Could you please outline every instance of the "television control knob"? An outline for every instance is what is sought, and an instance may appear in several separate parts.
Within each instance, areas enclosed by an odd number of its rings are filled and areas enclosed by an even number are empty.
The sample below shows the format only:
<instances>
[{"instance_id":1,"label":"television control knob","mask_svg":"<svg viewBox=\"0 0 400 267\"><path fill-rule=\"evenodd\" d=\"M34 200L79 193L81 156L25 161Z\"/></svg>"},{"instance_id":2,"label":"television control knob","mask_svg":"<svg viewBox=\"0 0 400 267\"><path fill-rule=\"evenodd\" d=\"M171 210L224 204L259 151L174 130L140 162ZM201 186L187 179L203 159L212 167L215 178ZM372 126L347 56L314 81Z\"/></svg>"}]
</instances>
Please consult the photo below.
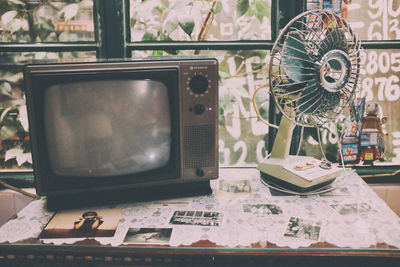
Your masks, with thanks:
<instances>
[{"instance_id":1,"label":"television control knob","mask_svg":"<svg viewBox=\"0 0 400 267\"><path fill-rule=\"evenodd\" d=\"M193 109L194 113L198 115L202 115L200 114L204 113L205 109L205 106L201 104L196 104Z\"/></svg>"},{"instance_id":2,"label":"television control knob","mask_svg":"<svg viewBox=\"0 0 400 267\"><path fill-rule=\"evenodd\" d=\"M199 168L197 168L196 171L196 175L200 177L203 177L205 174L203 169Z\"/></svg>"},{"instance_id":3,"label":"television control knob","mask_svg":"<svg viewBox=\"0 0 400 267\"><path fill-rule=\"evenodd\" d=\"M205 92L208 88L208 81L206 77L202 75L194 75L196 76L192 77L189 83L189 86L192 92L197 94L201 94Z\"/></svg>"}]
</instances>

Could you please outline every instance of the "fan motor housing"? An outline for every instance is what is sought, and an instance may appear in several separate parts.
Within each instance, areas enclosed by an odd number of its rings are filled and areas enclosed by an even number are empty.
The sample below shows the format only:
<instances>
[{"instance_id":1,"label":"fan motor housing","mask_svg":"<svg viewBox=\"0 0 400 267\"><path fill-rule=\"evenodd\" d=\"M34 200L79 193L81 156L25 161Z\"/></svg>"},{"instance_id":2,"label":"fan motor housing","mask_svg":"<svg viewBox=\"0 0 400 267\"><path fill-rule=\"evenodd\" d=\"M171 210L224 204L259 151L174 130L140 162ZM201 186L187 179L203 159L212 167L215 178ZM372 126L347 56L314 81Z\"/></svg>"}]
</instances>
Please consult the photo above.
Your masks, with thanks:
<instances>
[{"instance_id":1,"label":"fan motor housing","mask_svg":"<svg viewBox=\"0 0 400 267\"><path fill-rule=\"evenodd\" d=\"M351 65L349 56L341 50L336 49L330 51L323 56L320 62L316 63L319 65L319 74L321 84L324 89L332 93L340 91L347 82L349 77L351 74Z\"/></svg>"}]
</instances>

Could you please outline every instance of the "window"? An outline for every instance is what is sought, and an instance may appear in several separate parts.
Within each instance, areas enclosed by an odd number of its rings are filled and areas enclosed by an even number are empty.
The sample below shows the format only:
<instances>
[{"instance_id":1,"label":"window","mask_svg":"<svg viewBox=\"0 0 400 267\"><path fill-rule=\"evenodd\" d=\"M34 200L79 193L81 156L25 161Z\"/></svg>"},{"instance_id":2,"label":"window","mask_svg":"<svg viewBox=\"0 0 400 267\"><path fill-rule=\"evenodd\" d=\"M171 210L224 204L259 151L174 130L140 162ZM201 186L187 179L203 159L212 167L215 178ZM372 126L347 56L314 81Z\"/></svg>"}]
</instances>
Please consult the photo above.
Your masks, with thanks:
<instances>
[{"instance_id":1,"label":"window","mask_svg":"<svg viewBox=\"0 0 400 267\"><path fill-rule=\"evenodd\" d=\"M96 48L93 9L93 0L71 1L66 0L38 1L30 1L10 0L0 2L0 51L0 108L0 138L1 142L0 155L0 167L4 170L31 170L32 162L30 153L29 132L23 85L22 65L28 62L38 60L72 60L84 57L96 57Z\"/></svg>"},{"instance_id":2,"label":"window","mask_svg":"<svg viewBox=\"0 0 400 267\"><path fill-rule=\"evenodd\" d=\"M184 41L224 41L247 40L271 40L271 0L243 1L234 0L232 1L207 1L203 0L191 1L171 1L167 2L159 1L150 1L130 0L130 33L132 42L155 40ZM205 25L207 29L202 29Z\"/></svg>"},{"instance_id":3,"label":"window","mask_svg":"<svg viewBox=\"0 0 400 267\"><path fill-rule=\"evenodd\" d=\"M262 116L275 123L279 115L267 93L269 52L280 29L295 16L305 10L326 7L339 9L364 42L364 67L359 96L379 103L388 119L384 129L390 134L386 139L387 165L400 165L400 127L396 112L400 93L398 72L400 68L400 52L398 48L400 35L399 17L400 0L373 0L369 1L355 0L305 0L301 1L281 0L188 0L181 1L141 0L68 0L32 1L8 0L0 2L0 92L1 96L0 115L0 132L1 140L0 163L3 169L31 169L31 164L28 131L21 68L25 62L38 59L66 59L71 60L87 57L109 58L138 57L153 55L206 55L219 59L220 91L219 121L220 125L219 156L221 166L254 166L266 156L271 148L275 132L257 119L251 100L256 87L267 86L256 95L256 101ZM341 124L331 124L320 127L321 141L329 159L336 159ZM316 130L305 129L303 135L298 128L295 132L294 154L297 150L296 143L303 136L299 153L321 157Z\"/></svg>"},{"instance_id":4,"label":"window","mask_svg":"<svg viewBox=\"0 0 400 267\"><path fill-rule=\"evenodd\" d=\"M110 5L109 1L94 1L91 7L88 1L70 1L66 2L52 1L47 5L39 4L33 8L32 16L36 18L40 12L52 26L53 32L39 35L29 41L29 30L21 30L21 34L4 27L2 31L6 31L10 38L1 43L11 51L1 57L9 57L10 63L18 56L23 60L48 58L81 57L88 53L97 52L97 57L135 57L151 55L169 54L188 55L200 54L219 58L220 64L222 102L220 112L221 138L220 142L222 165L253 165L265 155L263 138L268 132L268 127L257 122L250 100L255 87L266 83L266 69L268 57L268 50L271 46L272 0L244 1L208 1L204 0L190 1L133 1L116 1ZM28 159L23 165L29 168L29 153L18 155L13 147L22 148L23 152L30 152L21 142L4 148L7 155L5 167L11 167L7 162L20 166L23 160ZM95 30L101 27L105 29L119 27L123 29L118 37L122 45L115 45L115 38L106 32L102 35ZM112 10L124 10L125 14L113 18L116 24L105 25L105 16L112 16ZM268 97L266 94L259 102L266 117L268 112ZM7 25L17 18L16 12L6 12L2 15L10 18ZM47 42L39 47L41 52L31 47L34 42ZM22 44L17 49L7 44L16 40ZM77 24L92 31L81 34ZM41 36L66 36L58 39L43 39ZM13 1L9 1L8 11L13 11L15 6ZM24 121L23 110L14 114ZM93 52L79 51L92 47ZM67 46L71 51L60 52ZM45 45L51 44L51 52ZM103 11L104 15L95 16ZM66 38L74 33L75 37ZM210 46L217 50L209 50ZM58 12L54 13L56 5ZM177 14L187 14L182 17ZM205 25L207 30L201 30ZM129 22L125 23L128 16ZM93 11L89 12L90 7Z\"/></svg>"}]
</instances>

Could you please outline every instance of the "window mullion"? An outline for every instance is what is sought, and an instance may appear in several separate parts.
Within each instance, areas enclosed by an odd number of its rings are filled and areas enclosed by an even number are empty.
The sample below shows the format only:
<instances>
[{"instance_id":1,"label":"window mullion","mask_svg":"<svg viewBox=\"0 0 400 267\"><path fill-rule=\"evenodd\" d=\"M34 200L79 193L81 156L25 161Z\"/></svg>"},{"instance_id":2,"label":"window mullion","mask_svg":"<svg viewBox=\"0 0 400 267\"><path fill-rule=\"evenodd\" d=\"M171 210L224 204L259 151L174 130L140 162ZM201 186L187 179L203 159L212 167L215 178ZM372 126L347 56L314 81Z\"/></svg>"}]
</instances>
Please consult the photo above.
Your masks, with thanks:
<instances>
[{"instance_id":1,"label":"window mullion","mask_svg":"<svg viewBox=\"0 0 400 267\"><path fill-rule=\"evenodd\" d=\"M125 0L116 0L112 1L106 0L95 0L94 3L95 11L96 39L99 44L98 57L101 58L123 58L127 57L126 40L126 28L125 9L127 5Z\"/></svg>"},{"instance_id":2,"label":"window mullion","mask_svg":"<svg viewBox=\"0 0 400 267\"><path fill-rule=\"evenodd\" d=\"M374 41L367 40L363 40L362 43L362 47L365 49L398 49L400 46L400 40L392 40L380 41L382 40L377 41L373 40Z\"/></svg>"}]
</instances>

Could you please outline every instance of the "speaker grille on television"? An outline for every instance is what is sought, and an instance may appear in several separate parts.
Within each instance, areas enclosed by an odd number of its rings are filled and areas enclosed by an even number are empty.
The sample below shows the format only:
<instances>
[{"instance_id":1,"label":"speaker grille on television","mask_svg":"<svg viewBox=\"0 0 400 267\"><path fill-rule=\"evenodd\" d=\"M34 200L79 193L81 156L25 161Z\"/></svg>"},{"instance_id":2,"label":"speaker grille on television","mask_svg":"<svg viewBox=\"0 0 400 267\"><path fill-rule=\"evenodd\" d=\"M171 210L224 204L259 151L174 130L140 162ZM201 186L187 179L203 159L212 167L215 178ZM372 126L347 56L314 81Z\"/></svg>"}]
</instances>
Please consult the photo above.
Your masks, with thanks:
<instances>
[{"instance_id":1,"label":"speaker grille on television","mask_svg":"<svg viewBox=\"0 0 400 267\"><path fill-rule=\"evenodd\" d=\"M215 129L213 125L202 125L198 126L184 126L184 151L185 155L184 160L184 168L190 168L207 167L214 166L215 158L215 148L216 136Z\"/></svg>"}]
</instances>

